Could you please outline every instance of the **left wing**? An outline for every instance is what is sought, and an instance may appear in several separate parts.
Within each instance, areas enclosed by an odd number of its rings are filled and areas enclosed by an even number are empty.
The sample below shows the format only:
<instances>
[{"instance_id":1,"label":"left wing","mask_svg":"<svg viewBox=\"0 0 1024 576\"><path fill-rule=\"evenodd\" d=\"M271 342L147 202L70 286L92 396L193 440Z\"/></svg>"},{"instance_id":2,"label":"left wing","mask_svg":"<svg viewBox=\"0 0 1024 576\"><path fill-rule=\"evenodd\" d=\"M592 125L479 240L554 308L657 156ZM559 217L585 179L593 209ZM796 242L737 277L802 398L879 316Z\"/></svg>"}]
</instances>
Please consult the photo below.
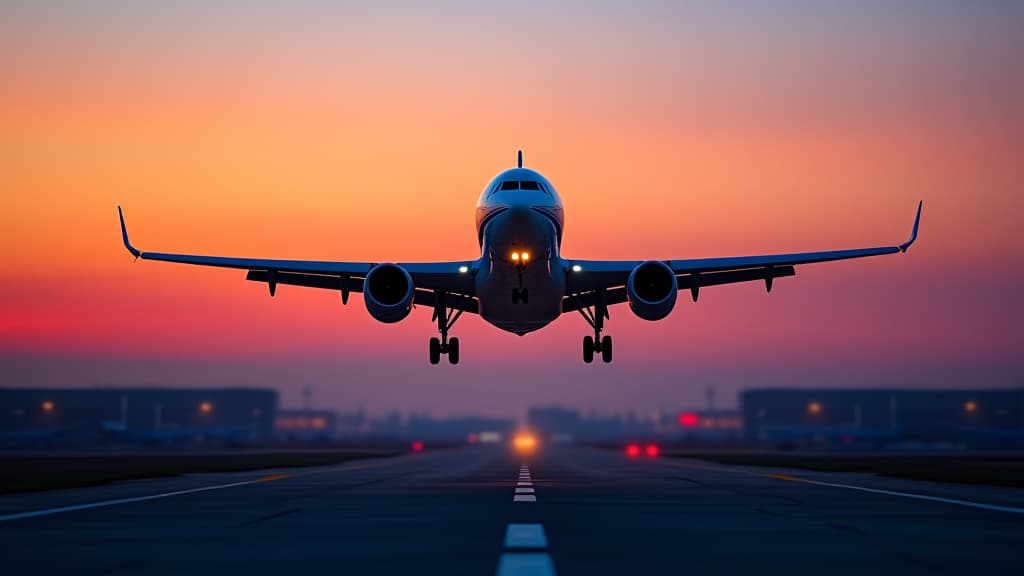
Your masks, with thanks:
<instances>
[{"instance_id":1,"label":"left wing","mask_svg":"<svg viewBox=\"0 0 1024 576\"><path fill-rule=\"evenodd\" d=\"M676 273L679 289L689 289L695 301L700 287L756 280L764 281L769 292L774 278L795 275L795 266L799 265L905 252L916 241L923 202L919 202L910 238L905 242L898 245L844 250L768 255L716 258L671 260L663 261ZM563 311L577 310L603 301L607 305L626 302L625 286L629 273L644 261L613 261L567 260L566 292L570 295L563 302Z\"/></svg>"},{"instance_id":2,"label":"left wing","mask_svg":"<svg viewBox=\"0 0 1024 576\"><path fill-rule=\"evenodd\" d=\"M143 251L136 248L129 241L122 210L119 205L118 209L123 242L127 250L136 258L188 264L249 270L245 279L268 283L270 294L274 296L277 284L285 284L327 289L339 291L346 303L350 292L362 293L365 276L376 263L264 259L179 254ZM448 307L474 313L478 310L475 294L474 273L478 265L476 260L468 261L422 263L399 263L412 277L416 290L414 300L415 304L433 306L437 298L436 293L441 292L462 296L462 298L445 298Z\"/></svg>"}]
</instances>

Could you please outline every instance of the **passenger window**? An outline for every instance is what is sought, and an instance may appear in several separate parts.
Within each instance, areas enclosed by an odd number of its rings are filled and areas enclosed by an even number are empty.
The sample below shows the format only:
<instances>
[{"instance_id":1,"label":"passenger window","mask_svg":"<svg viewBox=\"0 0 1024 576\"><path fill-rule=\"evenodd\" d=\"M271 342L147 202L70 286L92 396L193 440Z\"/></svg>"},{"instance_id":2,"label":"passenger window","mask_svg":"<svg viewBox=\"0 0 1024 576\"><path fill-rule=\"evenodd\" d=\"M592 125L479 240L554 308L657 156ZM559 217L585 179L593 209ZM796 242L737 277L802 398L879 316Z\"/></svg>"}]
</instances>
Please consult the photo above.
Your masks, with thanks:
<instances>
[{"instance_id":1,"label":"passenger window","mask_svg":"<svg viewBox=\"0 0 1024 576\"><path fill-rule=\"evenodd\" d=\"M521 181L520 186L521 184L521 189L526 190L539 190L538 183L535 181Z\"/></svg>"},{"instance_id":2,"label":"passenger window","mask_svg":"<svg viewBox=\"0 0 1024 576\"><path fill-rule=\"evenodd\" d=\"M501 190L519 190L519 181L504 181L501 186Z\"/></svg>"}]
</instances>

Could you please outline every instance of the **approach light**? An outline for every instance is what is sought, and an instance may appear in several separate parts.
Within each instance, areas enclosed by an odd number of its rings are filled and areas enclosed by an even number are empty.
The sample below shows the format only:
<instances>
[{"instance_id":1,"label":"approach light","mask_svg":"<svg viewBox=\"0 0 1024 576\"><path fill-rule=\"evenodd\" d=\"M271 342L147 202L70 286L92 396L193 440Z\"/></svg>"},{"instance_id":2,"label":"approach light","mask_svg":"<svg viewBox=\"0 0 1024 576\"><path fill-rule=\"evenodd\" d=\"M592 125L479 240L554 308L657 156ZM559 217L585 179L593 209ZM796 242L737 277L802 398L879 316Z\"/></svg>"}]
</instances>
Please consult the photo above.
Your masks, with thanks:
<instances>
[{"instance_id":1,"label":"approach light","mask_svg":"<svg viewBox=\"0 0 1024 576\"><path fill-rule=\"evenodd\" d=\"M47 412L51 412L54 410L55 406L54 402L50 401L51 400L46 400L41 403L41 407L42 411Z\"/></svg>"},{"instance_id":2,"label":"approach light","mask_svg":"<svg viewBox=\"0 0 1024 576\"><path fill-rule=\"evenodd\" d=\"M520 258L520 256L518 252L512 252L511 257L512 260L518 262Z\"/></svg>"},{"instance_id":3,"label":"approach light","mask_svg":"<svg viewBox=\"0 0 1024 576\"><path fill-rule=\"evenodd\" d=\"M459 267L459 272L464 274L468 272L469 268L468 267L464 265Z\"/></svg>"},{"instance_id":4,"label":"approach light","mask_svg":"<svg viewBox=\"0 0 1024 576\"><path fill-rule=\"evenodd\" d=\"M626 452L627 456L631 458L637 458L640 454L640 449L639 445L635 444L629 444L626 448Z\"/></svg>"},{"instance_id":5,"label":"approach light","mask_svg":"<svg viewBox=\"0 0 1024 576\"><path fill-rule=\"evenodd\" d=\"M660 454L660 449L658 445L654 444L648 444L645 449L645 453L648 457L653 458L657 458Z\"/></svg>"},{"instance_id":6,"label":"approach light","mask_svg":"<svg viewBox=\"0 0 1024 576\"><path fill-rule=\"evenodd\" d=\"M513 440L513 446L516 451L522 453L531 453L537 448L537 439L533 434L524 432L516 435Z\"/></svg>"},{"instance_id":7,"label":"approach light","mask_svg":"<svg viewBox=\"0 0 1024 576\"><path fill-rule=\"evenodd\" d=\"M582 271L582 267L579 265L577 264L572 266L572 271L574 272L578 272Z\"/></svg>"},{"instance_id":8,"label":"approach light","mask_svg":"<svg viewBox=\"0 0 1024 576\"><path fill-rule=\"evenodd\" d=\"M414 441L411 445L411 450L414 452L418 453L423 451L424 447L424 445L422 441Z\"/></svg>"}]
</instances>

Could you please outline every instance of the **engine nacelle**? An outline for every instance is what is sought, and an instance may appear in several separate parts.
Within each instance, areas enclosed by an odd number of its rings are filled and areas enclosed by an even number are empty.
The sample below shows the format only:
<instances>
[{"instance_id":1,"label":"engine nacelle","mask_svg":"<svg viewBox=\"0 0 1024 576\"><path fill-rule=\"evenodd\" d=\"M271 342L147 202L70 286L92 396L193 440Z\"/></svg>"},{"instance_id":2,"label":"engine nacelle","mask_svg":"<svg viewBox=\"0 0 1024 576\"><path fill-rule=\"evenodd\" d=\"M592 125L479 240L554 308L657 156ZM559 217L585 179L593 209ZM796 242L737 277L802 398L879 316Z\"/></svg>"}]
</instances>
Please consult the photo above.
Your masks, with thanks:
<instances>
[{"instance_id":1,"label":"engine nacelle","mask_svg":"<svg viewBox=\"0 0 1024 576\"><path fill-rule=\"evenodd\" d=\"M380 322L389 323L399 322L408 316L411 310L414 296L414 287L412 278L406 270L396 264L380 264L373 267L365 277L363 291L366 308L372 317Z\"/></svg>"},{"instance_id":2,"label":"engine nacelle","mask_svg":"<svg viewBox=\"0 0 1024 576\"><path fill-rule=\"evenodd\" d=\"M647 261L637 266L629 275L626 286L629 305L635 315L645 320L654 321L665 318L673 309L677 298L678 284L675 274L663 261Z\"/></svg>"}]
</instances>

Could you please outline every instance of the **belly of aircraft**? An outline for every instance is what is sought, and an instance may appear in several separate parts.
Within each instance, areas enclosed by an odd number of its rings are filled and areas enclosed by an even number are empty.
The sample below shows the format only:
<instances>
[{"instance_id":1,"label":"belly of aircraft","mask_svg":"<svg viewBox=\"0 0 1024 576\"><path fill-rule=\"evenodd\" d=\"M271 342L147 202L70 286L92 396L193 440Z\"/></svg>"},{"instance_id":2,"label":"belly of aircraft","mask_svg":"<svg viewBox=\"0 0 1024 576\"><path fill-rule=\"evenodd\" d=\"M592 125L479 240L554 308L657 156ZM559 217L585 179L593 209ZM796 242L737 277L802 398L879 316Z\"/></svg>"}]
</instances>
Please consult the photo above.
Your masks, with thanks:
<instances>
[{"instance_id":1,"label":"belly of aircraft","mask_svg":"<svg viewBox=\"0 0 1024 576\"><path fill-rule=\"evenodd\" d=\"M500 262L492 262L485 277L478 284L478 296L481 318L500 329L522 335L542 328L560 316L564 289L564 281L559 282L560 274L552 274L548 261L534 262L522 272L522 288L527 289L528 297L526 301L513 301L513 289L520 289L520 280L518 272L512 267Z\"/></svg>"}]
</instances>

